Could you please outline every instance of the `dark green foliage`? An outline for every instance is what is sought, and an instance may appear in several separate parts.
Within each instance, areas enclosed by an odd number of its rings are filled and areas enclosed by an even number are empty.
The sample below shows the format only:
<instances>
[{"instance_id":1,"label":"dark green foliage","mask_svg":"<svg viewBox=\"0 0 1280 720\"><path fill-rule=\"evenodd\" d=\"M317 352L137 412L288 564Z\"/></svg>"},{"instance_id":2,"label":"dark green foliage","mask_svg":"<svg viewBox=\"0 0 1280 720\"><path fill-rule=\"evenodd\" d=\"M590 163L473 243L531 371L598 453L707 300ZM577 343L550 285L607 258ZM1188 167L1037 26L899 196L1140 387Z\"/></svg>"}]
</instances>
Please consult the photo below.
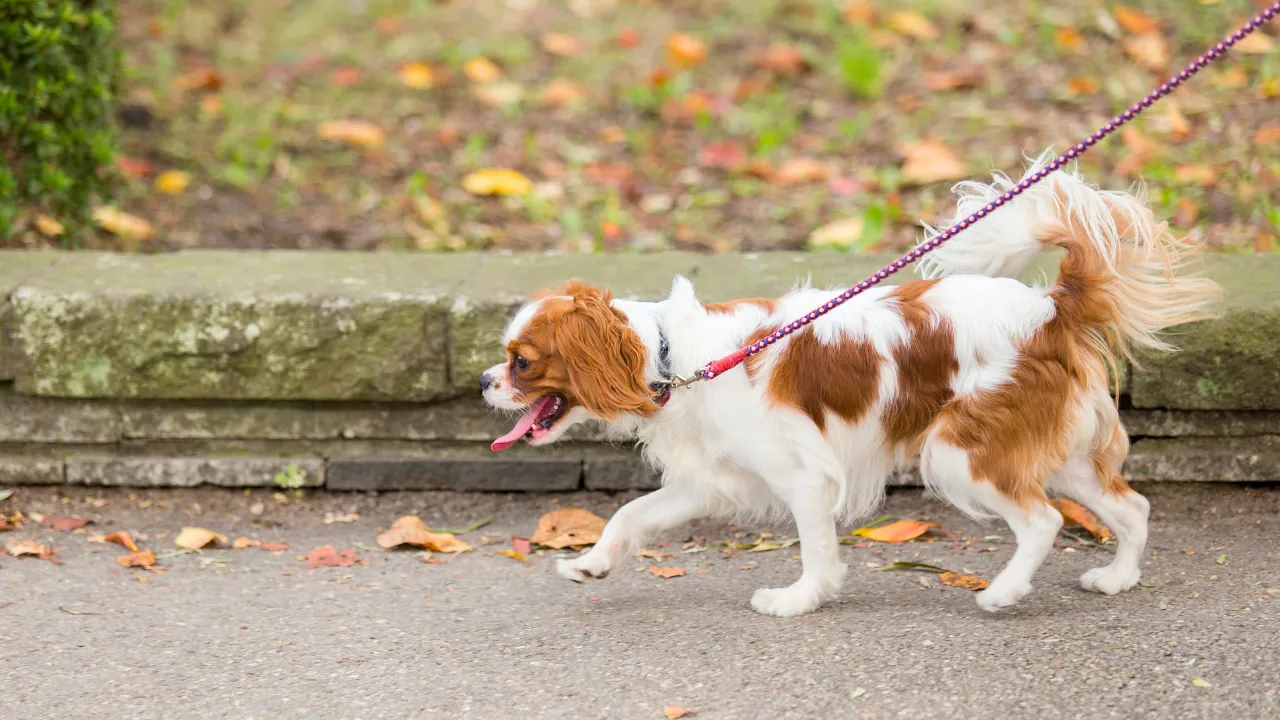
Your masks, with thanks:
<instances>
[{"instance_id":1,"label":"dark green foliage","mask_svg":"<svg viewBox=\"0 0 1280 720\"><path fill-rule=\"evenodd\" d=\"M113 0L0 0L0 236L8 235L20 209L43 209L73 230L87 219L91 199L108 188L113 145L110 105L120 64L113 33Z\"/></svg>"}]
</instances>

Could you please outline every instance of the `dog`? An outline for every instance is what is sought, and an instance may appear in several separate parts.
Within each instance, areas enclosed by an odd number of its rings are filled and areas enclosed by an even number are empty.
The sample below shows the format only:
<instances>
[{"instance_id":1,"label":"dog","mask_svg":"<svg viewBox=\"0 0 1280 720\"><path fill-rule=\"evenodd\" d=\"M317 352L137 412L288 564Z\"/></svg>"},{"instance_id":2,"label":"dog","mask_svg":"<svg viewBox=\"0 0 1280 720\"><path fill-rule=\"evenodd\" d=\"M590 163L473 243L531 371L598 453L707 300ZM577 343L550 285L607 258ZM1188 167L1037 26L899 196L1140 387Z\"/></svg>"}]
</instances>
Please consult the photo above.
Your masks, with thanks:
<instances>
[{"instance_id":1,"label":"dog","mask_svg":"<svg viewBox=\"0 0 1280 720\"><path fill-rule=\"evenodd\" d=\"M611 437L636 439L662 475L662 488L620 507L591 551L557 563L558 574L576 582L602 578L660 532L698 518L793 518L800 538L802 573L791 586L755 590L750 605L760 613L785 617L811 612L838 594L847 571L838 553L837 524L865 516L882 501L888 475L918 457L920 474L931 492L976 519L1003 518L1018 544L1008 564L976 598L983 611L1012 607L1032 590L1031 579L1050 551L1064 518L1046 499L1051 491L1089 507L1117 536L1114 560L1079 577L1082 588L1112 596L1138 583L1150 504L1119 475L1130 444L1109 389L1109 372L1136 347L1169 352L1162 329L1213 316L1220 291L1215 282L1184 271L1200 250L1194 242L1174 238L1135 194L1098 190L1073 171L1059 170L930 254L922 260L922 279L871 288L717 378L679 390L664 384L765 336L835 297L838 292L801 288L777 298L702 304L688 279L677 277L666 300L632 302L578 281L534 298L515 315L501 339L509 357L480 376L484 398L491 407L521 413L513 429L492 444L499 451L523 440L536 447L554 443L585 420L603 423ZM989 185L972 181L956 185L957 218L965 218L1015 185L999 173ZM1056 282L1029 285L1014 279L1040 252L1064 250ZM1044 157L1032 164L1028 176L1044 167ZM925 241L939 233L926 224Z\"/></svg>"}]
</instances>

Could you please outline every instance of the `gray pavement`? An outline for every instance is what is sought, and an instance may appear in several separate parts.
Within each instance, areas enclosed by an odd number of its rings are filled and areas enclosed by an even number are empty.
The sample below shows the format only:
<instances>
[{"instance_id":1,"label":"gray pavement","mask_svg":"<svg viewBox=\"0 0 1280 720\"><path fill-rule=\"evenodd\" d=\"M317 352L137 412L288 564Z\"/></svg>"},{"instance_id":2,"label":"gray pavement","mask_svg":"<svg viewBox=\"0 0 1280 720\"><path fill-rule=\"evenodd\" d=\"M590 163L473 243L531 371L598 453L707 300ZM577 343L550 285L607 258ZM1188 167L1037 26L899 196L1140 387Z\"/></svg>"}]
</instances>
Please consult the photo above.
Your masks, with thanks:
<instances>
[{"instance_id":1,"label":"gray pavement","mask_svg":"<svg viewBox=\"0 0 1280 720\"><path fill-rule=\"evenodd\" d=\"M925 561L991 578L1011 554L1008 529L996 524L984 528L912 490L892 494L885 512L938 522L962 539L842 549L851 571L840 600L811 615L787 620L757 615L747 605L753 589L790 583L800 571L796 549L724 556L714 546L736 532L720 523L681 529L664 537L677 552L686 536L704 536L713 550L663 561L687 569L688 575L664 581L645 571L651 560L632 561L604 580L580 587L554 577L552 552L522 563L496 554L514 534L529 535L541 513L562 506L583 506L607 517L627 496L606 494L520 495L409 493L374 496L309 492L301 504L279 507L269 494L221 490L136 491L21 489L0 508L93 517L92 533L128 528L159 554L173 549L172 536L184 524L291 545L290 551L216 550L164 559L164 574L120 569L113 560L122 549L35 526L0 534L0 543L27 538L54 542L63 564L0 556L0 718L663 718L664 705L684 706L697 718L1073 717L1280 718L1280 489L1184 485L1144 488L1155 506L1143 588L1112 598L1085 593L1075 586L1079 573L1109 560L1105 551L1061 542L1037 577L1036 590L1023 604L997 617L980 612L970 591L943 586L930 574L873 571L889 560ZM457 526L493 514L492 524L464 538L479 546L482 536L503 540L438 565L422 563L418 554L375 550L375 534L398 516L414 512L434 526ZM322 544L355 549L368 565L306 570L297 557ZM355 522L325 524L325 515L352 509L360 515ZM769 530L791 536L791 529L751 526L738 532ZM259 519L249 509L259 501L268 507Z\"/></svg>"}]
</instances>

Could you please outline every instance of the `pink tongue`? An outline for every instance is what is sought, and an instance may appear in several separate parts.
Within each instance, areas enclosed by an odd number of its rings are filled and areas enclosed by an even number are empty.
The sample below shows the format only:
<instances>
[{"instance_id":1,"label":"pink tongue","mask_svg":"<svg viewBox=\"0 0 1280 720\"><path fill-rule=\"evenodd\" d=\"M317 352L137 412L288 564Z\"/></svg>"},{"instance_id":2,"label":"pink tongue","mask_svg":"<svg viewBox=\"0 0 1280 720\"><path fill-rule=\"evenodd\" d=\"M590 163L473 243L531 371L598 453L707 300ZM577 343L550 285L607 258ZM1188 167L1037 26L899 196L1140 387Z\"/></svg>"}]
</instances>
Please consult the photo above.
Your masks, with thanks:
<instances>
[{"instance_id":1,"label":"pink tongue","mask_svg":"<svg viewBox=\"0 0 1280 720\"><path fill-rule=\"evenodd\" d=\"M539 417L544 406L553 399L549 395L540 400L521 417L511 431L491 443L491 450L497 452L505 450L515 444L526 435Z\"/></svg>"}]
</instances>

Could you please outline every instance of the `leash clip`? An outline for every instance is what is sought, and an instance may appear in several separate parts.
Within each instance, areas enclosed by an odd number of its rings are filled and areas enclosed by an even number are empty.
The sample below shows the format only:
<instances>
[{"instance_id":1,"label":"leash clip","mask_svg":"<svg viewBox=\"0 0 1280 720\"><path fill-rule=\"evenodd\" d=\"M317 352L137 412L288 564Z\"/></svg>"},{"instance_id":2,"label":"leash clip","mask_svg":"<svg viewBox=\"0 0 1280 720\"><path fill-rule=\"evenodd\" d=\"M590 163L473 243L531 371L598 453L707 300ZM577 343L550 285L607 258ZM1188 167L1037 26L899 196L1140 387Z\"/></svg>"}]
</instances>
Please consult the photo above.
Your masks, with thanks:
<instances>
[{"instance_id":1,"label":"leash clip","mask_svg":"<svg viewBox=\"0 0 1280 720\"><path fill-rule=\"evenodd\" d=\"M678 375L673 374L667 384L672 388L686 388L697 382L705 380L705 369L700 369L688 378Z\"/></svg>"}]
</instances>

